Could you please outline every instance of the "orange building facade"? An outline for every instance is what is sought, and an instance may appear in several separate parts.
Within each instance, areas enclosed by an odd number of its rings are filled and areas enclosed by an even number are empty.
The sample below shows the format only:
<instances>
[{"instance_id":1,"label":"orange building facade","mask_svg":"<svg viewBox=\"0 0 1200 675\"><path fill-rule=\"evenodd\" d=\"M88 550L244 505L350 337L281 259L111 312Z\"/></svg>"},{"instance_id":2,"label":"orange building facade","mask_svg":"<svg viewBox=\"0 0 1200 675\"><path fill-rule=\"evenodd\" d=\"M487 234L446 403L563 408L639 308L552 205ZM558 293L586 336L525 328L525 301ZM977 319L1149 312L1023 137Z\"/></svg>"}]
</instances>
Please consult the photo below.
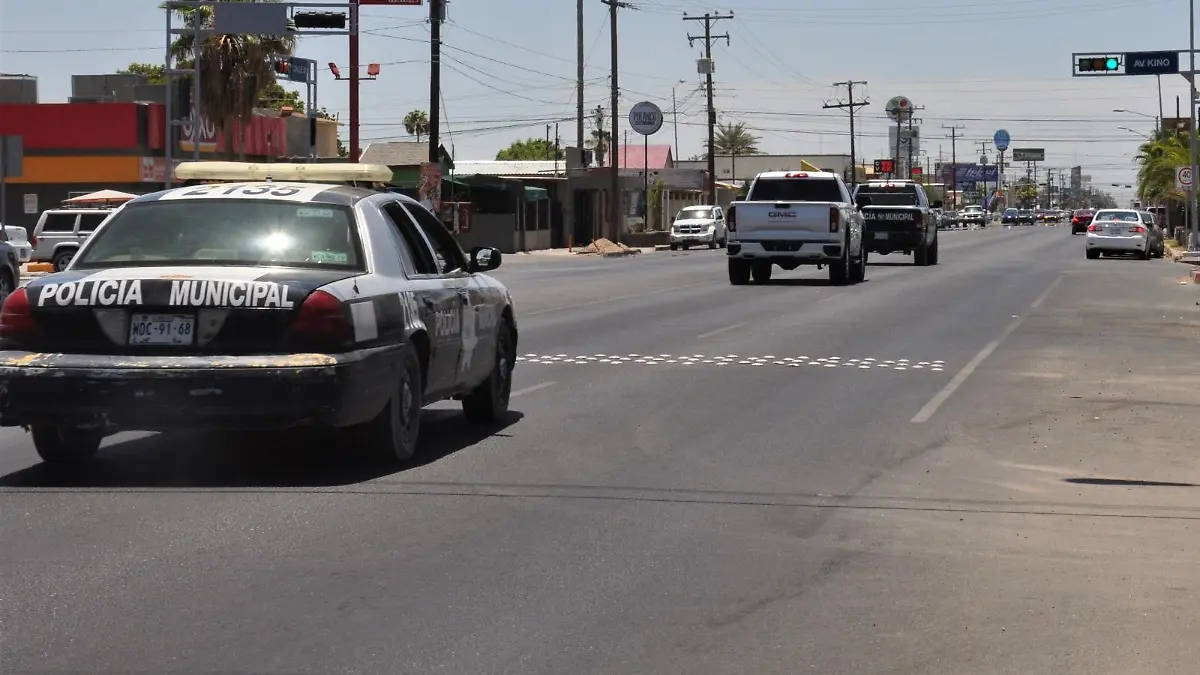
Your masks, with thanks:
<instances>
[{"instance_id":1,"label":"orange building facade","mask_svg":"<svg viewBox=\"0 0 1200 675\"><path fill-rule=\"evenodd\" d=\"M153 103L45 103L41 104L0 104L0 134L21 136L24 154L22 176L7 178L6 225L34 226L41 212L60 205L64 199L104 188L142 194L164 189L168 175L164 149L167 137L164 106ZM287 120L276 116L255 115L234 139L234 156L256 161L289 156ZM200 156L205 159L224 158L225 134L201 119ZM175 129L176 144L172 154L175 160L193 158L190 125ZM295 149L307 155L308 148Z\"/></svg>"}]
</instances>

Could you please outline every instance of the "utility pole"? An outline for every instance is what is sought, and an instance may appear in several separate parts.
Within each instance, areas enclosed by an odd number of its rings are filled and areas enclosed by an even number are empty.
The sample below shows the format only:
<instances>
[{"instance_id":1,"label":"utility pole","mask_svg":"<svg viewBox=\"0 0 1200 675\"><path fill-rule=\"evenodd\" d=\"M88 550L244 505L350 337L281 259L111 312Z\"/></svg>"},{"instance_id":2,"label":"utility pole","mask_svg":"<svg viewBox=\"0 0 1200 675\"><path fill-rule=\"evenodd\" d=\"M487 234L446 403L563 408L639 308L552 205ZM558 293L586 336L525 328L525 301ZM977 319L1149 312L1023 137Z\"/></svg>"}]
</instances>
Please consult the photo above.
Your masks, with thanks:
<instances>
[{"instance_id":1,"label":"utility pole","mask_svg":"<svg viewBox=\"0 0 1200 675\"><path fill-rule=\"evenodd\" d=\"M951 210L956 210L957 202L957 186L956 181L957 175L956 142L958 135L957 131L966 128L960 125L955 125L947 126L943 125L942 129L948 129L950 132L950 138L952 142L952 158L951 163L952 167L951 174Z\"/></svg>"},{"instance_id":2,"label":"utility pole","mask_svg":"<svg viewBox=\"0 0 1200 675\"><path fill-rule=\"evenodd\" d=\"M429 144L428 161L440 165L440 144L439 131L440 103L440 67L441 25L444 19L444 0L429 0L430 39L430 106L428 136Z\"/></svg>"},{"instance_id":3,"label":"utility pole","mask_svg":"<svg viewBox=\"0 0 1200 675\"><path fill-rule=\"evenodd\" d=\"M914 117L912 113L921 110L925 110L924 106L913 107L908 117L908 132L907 155L907 179L912 180L913 151L913 127ZM915 121L923 121L917 117Z\"/></svg>"},{"instance_id":4,"label":"utility pole","mask_svg":"<svg viewBox=\"0 0 1200 675\"><path fill-rule=\"evenodd\" d=\"M609 7L611 72L610 81L611 113L612 117L610 150L610 166L611 170L609 194L610 241L619 242L622 228L623 216L623 196L620 186L620 163L617 159L615 149L611 147L615 144L617 136L619 101L618 62L618 7L631 7L628 3L617 0L600 0Z\"/></svg>"},{"instance_id":5,"label":"utility pole","mask_svg":"<svg viewBox=\"0 0 1200 675\"><path fill-rule=\"evenodd\" d=\"M847 109L849 113L850 147L850 156L851 174L849 182L853 186L857 181L857 165L855 131L855 112L859 108L869 105L869 100L856 101L854 97L854 85L867 86L867 81L845 81L832 84L836 88L845 86L847 90L847 100L832 104L827 103L823 105L823 109Z\"/></svg>"},{"instance_id":6,"label":"utility pole","mask_svg":"<svg viewBox=\"0 0 1200 675\"><path fill-rule=\"evenodd\" d=\"M715 171L715 134L716 116L713 97L713 75L712 50L713 40L725 38L728 47L730 39L729 33L713 36L711 30L714 22L724 19L731 19L735 16L731 12L726 15L706 13L701 17L690 17L685 14L682 20L689 21L702 21L704 25L704 36L694 36L688 34L689 47L697 40L703 40L704 46L704 66L700 70L706 77L707 101L708 151L707 156L709 205L717 205Z\"/></svg>"},{"instance_id":7,"label":"utility pole","mask_svg":"<svg viewBox=\"0 0 1200 675\"><path fill-rule=\"evenodd\" d=\"M980 154L981 174L983 177L983 188L981 191L981 200L983 203L985 214L989 212L988 206L990 205L990 194L988 191L988 182L986 179L986 158L988 141L981 139L978 143L980 147Z\"/></svg>"},{"instance_id":8,"label":"utility pole","mask_svg":"<svg viewBox=\"0 0 1200 675\"><path fill-rule=\"evenodd\" d=\"M584 47L584 0L577 0L576 32L577 42L577 109L576 132L577 138L576 143L581 159L585 144L584 109L585 105L584 98L584 70L585 66Z\"/></svg>"}]
</instances>

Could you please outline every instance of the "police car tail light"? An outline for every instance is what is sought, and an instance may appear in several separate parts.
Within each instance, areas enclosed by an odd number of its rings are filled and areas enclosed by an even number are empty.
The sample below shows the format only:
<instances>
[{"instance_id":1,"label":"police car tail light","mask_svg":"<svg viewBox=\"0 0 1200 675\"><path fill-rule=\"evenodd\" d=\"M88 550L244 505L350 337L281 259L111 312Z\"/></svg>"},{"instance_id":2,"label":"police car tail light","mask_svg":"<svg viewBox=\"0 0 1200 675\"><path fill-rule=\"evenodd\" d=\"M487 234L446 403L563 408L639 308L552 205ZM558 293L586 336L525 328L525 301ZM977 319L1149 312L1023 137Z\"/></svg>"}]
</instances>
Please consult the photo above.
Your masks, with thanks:
<instances>
[{"instance_id":1,"label":"police car tail light","mask_svg":"<svg viewBox=\"0 0 1200 675\"><path fill-rule=\"evenodd\" d=\"M8 296L0 310L0 337L7 338L13 338L25 336L37 330L37 324L32 315L28 295L25 288L20 288Z\"/></svg>"},{"instance_id":2,"label":"police car tail light","mask_svg":"<svg viewBox=\"0 0 1200 675\"><path fill-rule=\"evenodd\" d=\"M349 340L353 334L353 329L347 317L344 304L332 295L324 291L316 290L304 301L289 328L292 335L308 338L318 338L332 340Z\"/></svg>"},{"instance_id":3,"label":"police car tail light","mask_svg":"<svg viewBox=\"0 0 1200 675\"><path fill-rule=\"evenodd\" d=\"M829 232L836 232L840 231L841 219L840 209L834 205L829 208Z\"/></svg>"}]
</instances>

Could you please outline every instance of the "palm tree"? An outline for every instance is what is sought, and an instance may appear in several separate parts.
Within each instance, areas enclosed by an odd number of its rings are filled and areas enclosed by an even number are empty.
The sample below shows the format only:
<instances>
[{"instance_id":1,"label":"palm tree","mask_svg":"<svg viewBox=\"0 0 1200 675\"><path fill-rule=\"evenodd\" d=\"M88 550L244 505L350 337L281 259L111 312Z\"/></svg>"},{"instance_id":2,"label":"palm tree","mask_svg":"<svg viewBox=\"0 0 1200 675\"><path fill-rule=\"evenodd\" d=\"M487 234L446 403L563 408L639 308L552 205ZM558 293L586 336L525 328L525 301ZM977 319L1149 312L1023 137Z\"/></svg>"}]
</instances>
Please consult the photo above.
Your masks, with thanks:
<instances>
[{"instance_id":1,"label":"palm tree","mask_svg":"<svg viewBox=\"0 0 1200 675\"><path fill-rule=\"evenodd\" d=\"M197 46L194 33L183 33L171 44L170 54L177 67L183 68L194 64L198 55L200 66L200 92L199 111L225 133L226 155L232 159L234 146L232 142L234 122L244 124L250 121L260 93L275 81L274 60L294 54L296 38L291 35L225 35L207 34ZM162 4L163 9L173 9L183 20L185 28L209 25L214 11L211 6L193 7L172 7L172 2ZM241 2L275 2L279 0L233 0Z\"/></svg>"},{"instance_id":2,"label":"palm tree","mask_svg":"<svg viewBox=\"0 0 1200 675\"><path fill-rule=\"evenodd\" d=\"M601 129L593 129L590 133L590 137L586 142L589 147L593 149L597 165L602 167L605 166L605 159L611 136L609 131Z\"/></svg>"},{"instance_id":3,"label":"palm tree","mask_svg":"<svg viewBox=\"0 0 1200 675\"><path fill-rule=\"evenodd\" d=\"M757 144L760 139L752 134L744 123L738 122L734 123L717 124L714 142L715 154L719 155L740 156L760 154Z\"/></svg>"},{"instance_id":4,"label":"palm tree","mask_svg":"<svg viewBox=\"0 0 1200 675\"><path fill-rule=\"evenodd\" d=\"M1183 199L1183 195L1175 187L1176 167L1189 164L1188 147L1182 135L1155 133L1153 137L1141 145L1136 160L1139 166L1138 175L1138 197L1146 204L1160 203L1165 200Z\"/></svg>"},{"instance_id":5,"label":"palm tree","mask_svg":"<svg viewBox=\"0 0 1200 675\"><path fill-rule=\"evenodd\" d=\"M421 141L421 137L429 132L430 121L426 112L419 110L413 110L406 115L403 120L403 124L408 134L416 136L417 143Z\"/></svg>"}]
</instances>

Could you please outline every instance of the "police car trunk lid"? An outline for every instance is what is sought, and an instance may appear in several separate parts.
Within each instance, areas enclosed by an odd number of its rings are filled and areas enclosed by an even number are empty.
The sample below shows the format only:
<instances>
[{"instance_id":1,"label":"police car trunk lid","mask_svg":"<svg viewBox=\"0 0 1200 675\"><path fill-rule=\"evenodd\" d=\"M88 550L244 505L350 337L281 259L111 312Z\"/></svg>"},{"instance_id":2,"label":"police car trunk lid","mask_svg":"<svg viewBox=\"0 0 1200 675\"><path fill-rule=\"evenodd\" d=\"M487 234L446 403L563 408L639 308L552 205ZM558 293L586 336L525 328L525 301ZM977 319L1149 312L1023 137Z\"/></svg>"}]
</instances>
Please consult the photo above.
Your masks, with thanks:
<instances>
[{"instance_id":1,"label":"police car trunk lid","mask_svg":"<svg viewBox=\"0 0 1200 675\"><path fill-rule=\"evenodd\" d=\"M351 270L321 270L275 267L136 267L64 272L34 280L26 286L31 312L40 330L23 347L40 351L117 354L250 354L286 352L288 326L307 296L322 286L363 273Z\"/></svg>"}]
</instances>

